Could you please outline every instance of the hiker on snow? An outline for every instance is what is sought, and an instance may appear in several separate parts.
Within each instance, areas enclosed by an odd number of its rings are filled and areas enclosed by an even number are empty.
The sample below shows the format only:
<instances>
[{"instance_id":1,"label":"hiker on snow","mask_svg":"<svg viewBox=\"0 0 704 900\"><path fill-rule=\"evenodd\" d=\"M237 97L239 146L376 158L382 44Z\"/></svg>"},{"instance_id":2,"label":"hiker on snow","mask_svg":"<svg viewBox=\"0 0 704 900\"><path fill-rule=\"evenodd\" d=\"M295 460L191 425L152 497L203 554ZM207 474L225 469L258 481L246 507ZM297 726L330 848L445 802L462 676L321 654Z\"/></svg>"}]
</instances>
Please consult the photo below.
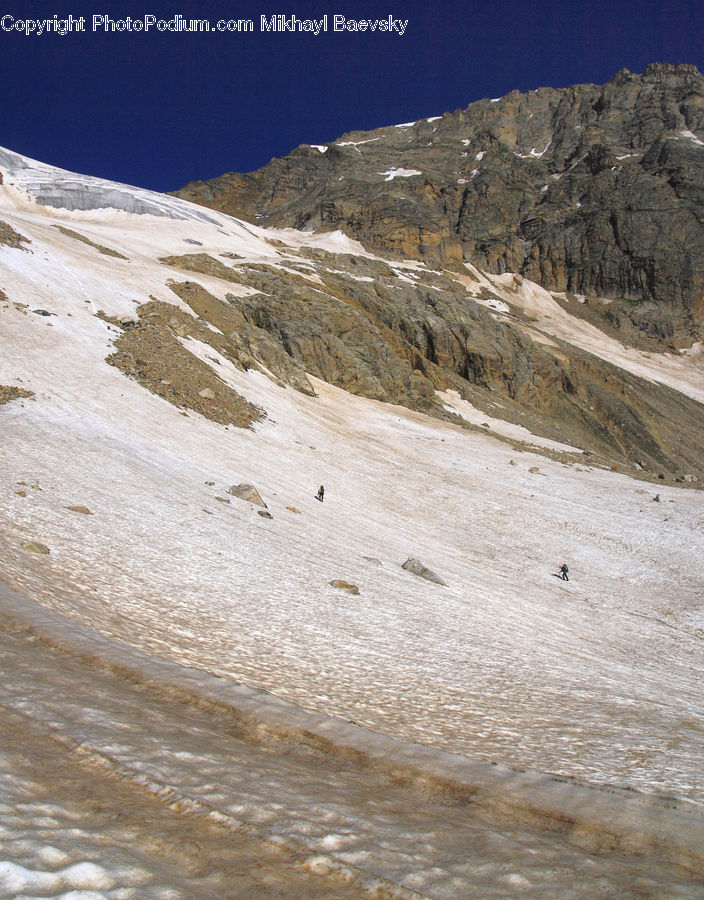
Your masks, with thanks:
<instances>
[{"instance_id":1,"label":"hiker on snow","mask_svg":"<svg viewBox=\"0 0 704 900\"><path fill-rule=\"evenodd\" d=\"M324 487L325 486L321 485L318 490L316 497L319 501L323 502L324 498Z\"/></svg>"},{"instance_id":2,"label":"hiker on snow","mask_svg":"<svg viewBox=\"0 0 704 900\"><path fill-rule=\"evenodd\" d=\"M559 570L561 574L562 579L569 582L568 571L568 566L564 563L559 566Z\"/></svg>"}]
</instances>

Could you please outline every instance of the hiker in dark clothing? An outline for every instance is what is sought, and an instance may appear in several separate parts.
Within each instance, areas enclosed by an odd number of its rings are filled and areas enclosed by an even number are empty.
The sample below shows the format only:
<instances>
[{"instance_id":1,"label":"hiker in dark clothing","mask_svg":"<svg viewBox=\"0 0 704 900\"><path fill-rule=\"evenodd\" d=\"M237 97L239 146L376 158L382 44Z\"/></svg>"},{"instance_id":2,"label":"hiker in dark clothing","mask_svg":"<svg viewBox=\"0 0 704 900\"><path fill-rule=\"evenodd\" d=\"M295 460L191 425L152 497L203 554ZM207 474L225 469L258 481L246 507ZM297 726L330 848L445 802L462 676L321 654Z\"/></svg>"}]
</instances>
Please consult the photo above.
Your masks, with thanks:
<instances>
[{"instance_id":1,"label":"hiker in dark clothing","mask_svg":"<svg viewBox=\"0 0 704 900\"><path fill-rule=\"evenodd\" d=\"M325 486L321 485L318 490L316 497L319 501L323 502L324 498L324 487Z\"/></svg>"},{"instance_id":2,"label":"hiker in dark clothing","mask_svg":"<svg viewBox=\"0 0 704 900\"><path fill-rule=\"evenodd\" d=\"M564 563L560 565L559 569L562 579L569 582L568 571L568 566Z\"/></svg>"}]
</instances>

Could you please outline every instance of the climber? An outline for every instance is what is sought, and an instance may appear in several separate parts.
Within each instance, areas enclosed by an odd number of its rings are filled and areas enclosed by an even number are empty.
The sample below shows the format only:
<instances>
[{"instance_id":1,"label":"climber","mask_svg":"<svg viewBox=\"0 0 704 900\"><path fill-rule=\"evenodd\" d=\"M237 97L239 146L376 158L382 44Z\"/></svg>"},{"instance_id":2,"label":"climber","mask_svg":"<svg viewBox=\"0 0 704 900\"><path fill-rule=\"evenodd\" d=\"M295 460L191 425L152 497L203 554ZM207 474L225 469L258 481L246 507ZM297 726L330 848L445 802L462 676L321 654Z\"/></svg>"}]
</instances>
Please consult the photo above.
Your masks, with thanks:
<instances>
[{"instance_id":1,"label":"climber","mask_svg":"<svg viewBox=\"0 0 704 900\"><path fill-rule=\"evenodd\" d=\"M319 501L323 502L324 498L324 487L325 486L321 485L318 490L316 497Z\"/></svg>"},{"instance_id":2,"label":"climber","mask_svg":"<svg viewBox=\"0 0 704 900\"><path fill-rule=\"evenodd\" d=\"M559 566L559 570L561 574L562 580L569 581L568 573L568 569L567 564L563 563Z\"/></svg>"}]
</instances>

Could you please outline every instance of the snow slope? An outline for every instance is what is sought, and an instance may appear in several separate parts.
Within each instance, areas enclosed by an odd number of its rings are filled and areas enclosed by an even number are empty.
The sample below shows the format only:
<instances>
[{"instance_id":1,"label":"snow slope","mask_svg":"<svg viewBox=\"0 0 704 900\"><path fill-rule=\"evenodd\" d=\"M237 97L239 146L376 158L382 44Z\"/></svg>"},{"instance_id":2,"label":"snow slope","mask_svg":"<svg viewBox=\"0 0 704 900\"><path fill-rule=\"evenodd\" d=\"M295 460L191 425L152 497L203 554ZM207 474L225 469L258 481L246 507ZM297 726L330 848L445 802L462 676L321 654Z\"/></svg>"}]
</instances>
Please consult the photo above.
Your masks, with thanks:
<instances>
[{"instance_id":1,"label":"snow slope","mask_svg":"<svg viewBox=\"0 0 704 900\"><path fill-rule=\"evenodd\" d=\"M316 379L316 398L279 386L259 372L242 372L211 348L188 338L183 344L268 416L249 431L226 427L172 406L104 362L120 329L95 315L129 316L151 296L189 311L166 284L184 277L158 259L194 249L283 265L267 231L171 198L66 173L1 152L0 219L31 242L22 248L0 247L0 384L24 388L35 396L0 406L0 541L4 581L46 607L149 654L265 691L311 711L348 720L393 738L460 754L474 761L533 769L601 784L668 794L704 805L701 682L704 653L704 506L701 492L664 486L659 491L618 473L558 463L413 412L349 395ZM689 360L636 360L613 341L589 332L589 348L700 398L704 393L700 370ZM559 336L584 346L588 327L555 306L549 313ZM228 486L244 482L256 484L273 519L262 518L255 507L226 493ZM342 236L294 235L290 243L363 250ZM419 578L400 567L411 555L442 577L444 587ZM189 278L221 297L226 287L217 278L189 273ZM356 597L330 585L336 578L359 586ZM569 584L554 575L563 560L571 567ZM47 545L49 555L23 548L29 540ZM57 230L56 224L81 233L93 246ZM540 294L540 326L546 326L546 300ZM324 504L313 497L320 482L327 487ZM95 245L116 251L127 259L102 254Z\"/></svg>"}]
</instances>

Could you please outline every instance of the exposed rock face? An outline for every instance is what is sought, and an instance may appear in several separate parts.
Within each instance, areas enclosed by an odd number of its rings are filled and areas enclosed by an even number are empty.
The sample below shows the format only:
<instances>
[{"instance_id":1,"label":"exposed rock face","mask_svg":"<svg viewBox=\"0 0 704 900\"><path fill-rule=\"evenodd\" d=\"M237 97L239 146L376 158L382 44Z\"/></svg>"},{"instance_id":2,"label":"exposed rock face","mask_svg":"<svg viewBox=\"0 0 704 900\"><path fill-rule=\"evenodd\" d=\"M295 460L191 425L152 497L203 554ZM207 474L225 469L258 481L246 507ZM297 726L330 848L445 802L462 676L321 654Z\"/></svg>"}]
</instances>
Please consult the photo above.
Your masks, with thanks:
<instances>
[{"instance_id":1,"label":"exposed rock face","mask_svg":"<svg viewBox=\"0 0 704 900\"><path fill-rule=\"evenodd\" d=\"M124 260L128 258L113 249L96 243L79 233L60 225L54 225L59 231L69 237L71 237L95 249L101 254Z\"/></svg>"},{"instance_id":2,"label":"exposed rock face","mask_svg":"<svg viewBox=\"0 0 704 900\"><path fill-rule=\"evenodd\" d=\"M51 551L49 547L41 542L33 541L27 541L22 544L22 548L31 552L45 555L49 555Z\"/></svg>"},{"instance_id":3,"label":"exposed rock face","mask_svg":"<svg viewBox=\"0 0 704 900\"><path fill-rule=\"evenodd\" d=\"M694 66L654 64L640 76L623 70L604 86L580 85L558 90L546 88L526 94L514 92L497 101L481 100L438 119L350 134L328 145L326 152L306 145L250 174L232 174L186 186L178 195L260 224L329 230L340 228L369 247L387 253L451 264L464 260L492 273L518 272L550 289L613 298L613 325L624 321L659 339L685 344L701 338L704 325L704 79Z\"/></svg>"},{"instance_id":4,"label":"exposed rock face","mask_svg":"<svg viewBox=\"0 0 704 900\"><path fill-rule=\"evenodd\" d=\"M254 291L243 297L229 294L223 302L192 282L171 283L171 288L221 335L180 314L181 327L192 331L240 366L261 368L283 383L313 393L306 372L359 395L393 402L448 418L452 417L436 400L435 391L452 388L479 407L551 439L590 451L597 461L677 475L690 472L704 478L704 407L678 392L630 374L571 345L534 340L517 312L503 315L476 301L465 287L449 276L418 268L411 279L387 262L320 250L297 253L291 250L278 256L277 267L234 261L229 266L204 253L164 259L169 267L220 277L225 282L246 285Z\"/></svg>"}]
</instances>

